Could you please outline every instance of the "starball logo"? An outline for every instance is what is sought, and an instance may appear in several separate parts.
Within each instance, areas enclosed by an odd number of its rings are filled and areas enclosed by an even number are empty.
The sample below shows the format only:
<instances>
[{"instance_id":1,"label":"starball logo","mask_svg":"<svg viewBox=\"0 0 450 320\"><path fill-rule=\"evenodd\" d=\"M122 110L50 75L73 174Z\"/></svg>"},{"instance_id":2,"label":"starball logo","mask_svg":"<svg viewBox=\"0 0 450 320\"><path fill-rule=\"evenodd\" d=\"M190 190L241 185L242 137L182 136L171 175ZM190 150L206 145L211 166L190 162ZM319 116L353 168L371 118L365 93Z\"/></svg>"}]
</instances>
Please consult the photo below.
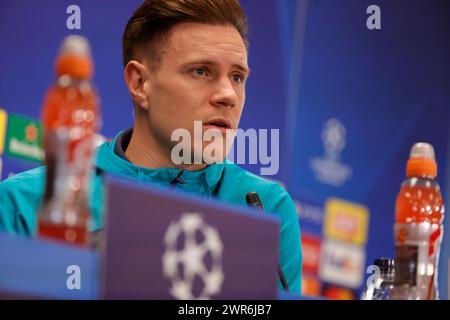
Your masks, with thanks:
<instances>
[{"instance_id":1,"label":"starball logo","mask_svg":"<svg viewBox=\"0 0 450 320\"><path fill-rule=\"evenodd\" d=\"M314 171L316 180L321 183L336 187L341 187L352 177L353 171L351 167L343 163L342 164L341 155L347 144L346 138L347 130L340 120L332 117L323 124L321 137L324 150L324 156L316 156L310 159L310 168Z\"/></svg>"},{"instance_id":2,"label":"starball logo","mask_svg":"<svg viewBox=\"0 0 450 320\"><path fill-rule=\"evenodd\" d=\"M223 282L225 277L222 264L223 244L219 234L218 230L213 227L204 221L200 213L184 213L179 220L172 221L167 230L164 239L165 250L162 259L163 270L164 276L171 282L171 287L170 292L174 298L181 300L192 299L210 299L221 292ZM201 290L196 290L195 285L195 278L199 279L203 285ZM211 257L211 261L204 259L208 254ZM180 272L179 265L183 266L183 272ZM200 234L201 238L197 238Z\"/></svg>"}]
</instances>

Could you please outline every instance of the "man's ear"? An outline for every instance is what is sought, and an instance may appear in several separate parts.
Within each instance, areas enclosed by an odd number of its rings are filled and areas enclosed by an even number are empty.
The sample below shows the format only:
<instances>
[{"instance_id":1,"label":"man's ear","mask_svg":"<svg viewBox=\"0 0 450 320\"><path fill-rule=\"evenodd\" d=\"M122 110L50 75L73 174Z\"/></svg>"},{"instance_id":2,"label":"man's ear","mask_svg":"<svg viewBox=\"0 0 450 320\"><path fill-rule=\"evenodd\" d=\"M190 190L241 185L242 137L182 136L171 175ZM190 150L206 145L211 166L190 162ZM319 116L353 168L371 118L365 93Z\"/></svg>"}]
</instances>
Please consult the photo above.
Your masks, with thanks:
<instances>
[{"instance_id":1,"label":"man's ear","mask_svg":"<svg viewBox=\"0 0 450 320\"><path fill-rule=\"evenodd\" d=\"M142 108L148 111L149 105L148 97L149 83L149 75L147 67L139 62L135 60L130 60L126 66L124 72L124 77L130 94L133 100L137 106Z\"/></svg>"}]
</instances>

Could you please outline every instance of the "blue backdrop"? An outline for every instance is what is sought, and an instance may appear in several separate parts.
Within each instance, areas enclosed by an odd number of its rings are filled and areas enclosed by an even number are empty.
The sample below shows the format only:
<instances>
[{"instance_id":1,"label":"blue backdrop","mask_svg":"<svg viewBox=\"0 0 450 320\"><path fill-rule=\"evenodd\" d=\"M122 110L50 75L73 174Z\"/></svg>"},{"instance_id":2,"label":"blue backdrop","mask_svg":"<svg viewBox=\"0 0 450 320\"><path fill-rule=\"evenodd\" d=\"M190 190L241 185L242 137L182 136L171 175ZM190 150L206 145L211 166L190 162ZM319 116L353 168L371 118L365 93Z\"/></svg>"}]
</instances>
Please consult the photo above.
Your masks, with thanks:
<instances>
[{"instance_id":1,"label":"blue backdrop","mask_svg":"<svg viewBox=\"0 0 450 320\"><path fill-rule=\"evenodd\" d=\"M450 100L450 7L449 1L375 1L381 10L382 30L369 30L366 26L366 9L374 1L337 0L298 1L297 18L292 47L295 53L290 63L299 67L291 70L287 125L291 134L286 161L289 168L285 177L292 194L306 203L321 207L327 198L335 196L366 205L371 213L367 247L366 265L381 256L394 257L393 232L395 199L405 175L405 167L411 146L417 141L427 141L435 147L439 169L438 180L447 199L448 184ZM449 231L447 227L442 248L439 279L442 298L447 298ZM334 133L328 131L328 142L323 141L324 127L329 119L338 120ZM317 231L317 221L304 219L303 230ZM314 169L314 162L335 156L334 166L327 162Z\"/></svg>"},{"instance_id":2,"label":"blue backdrop","mask_svg":"<svg viewBox=\"0 0 450 320\"><path fill-rule=\"evenodd\" d=\"M327 199L335 197L367 206L370 214L367 245L362 246L365 252L365 268L378 256L394 256L393 231L395 199L404 175L409 149L415 141L427 141L435 146L439 167L439 181L447 200L448 185L450 98L450 5L446 0L418 1L376 1L381 10L381 30L368 30L366 9L373 2L362 0L244 0L243 4L249 17L250 59L252 74L247 86L247 100L241 124L242 128L280 129L280 173L272 178L282 181L303 209L308 208L315 214L300 216L302 232L324 238L323 224L324 206ZM53 62L63 36L74 33L86 35L91 42L96 68L94 81L101 95L103 118L102 134L110 138L120 130L132 125L132 104L123 80L121 57L121 36L128 18L141 1L60 1L2 0L0 4L0 108L12 113L39 119L43 94L53 80ZM439 279L442 298L447 298L448 235L450 231L447 225L442 248ZM38 165L3 155L3 178L10 172L18 172ZM76 3L81 9L81 30L66 29L67 7ZM247 165L247 169L259 173L259 166ZM358 288L351 288L358 292L363 284L362 280ZM317 273L316 278L325 284Z\"/></svg>"}]
</instances>

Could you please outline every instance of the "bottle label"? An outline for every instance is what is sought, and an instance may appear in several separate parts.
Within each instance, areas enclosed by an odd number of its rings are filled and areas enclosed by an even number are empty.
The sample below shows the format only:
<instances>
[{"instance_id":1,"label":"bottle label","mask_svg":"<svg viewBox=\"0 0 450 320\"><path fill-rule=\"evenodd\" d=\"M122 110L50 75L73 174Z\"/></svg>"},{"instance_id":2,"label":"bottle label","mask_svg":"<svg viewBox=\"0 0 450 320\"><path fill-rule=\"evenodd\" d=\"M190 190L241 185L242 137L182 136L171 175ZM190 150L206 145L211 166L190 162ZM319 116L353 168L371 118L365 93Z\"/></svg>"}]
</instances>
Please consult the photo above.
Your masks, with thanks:
<instances>
[{"instance_id":1,"label":"bottle label","mask_svg":"<svg viewBox=\"0 0 450 320\"><path fill-rule=\"evenodd\" d=\"M419 295L421 299L435 299L437 294L437 269L440 247L442 239L442 226L439 224L434 224L427 222L404 224L399 223L395 224L394 231L396 246L396 282L403 281L402 283L412 282L412 285L417 285ZM408 273L415 275L414 279L408 279Z\"/></svg>"}]
</instances>

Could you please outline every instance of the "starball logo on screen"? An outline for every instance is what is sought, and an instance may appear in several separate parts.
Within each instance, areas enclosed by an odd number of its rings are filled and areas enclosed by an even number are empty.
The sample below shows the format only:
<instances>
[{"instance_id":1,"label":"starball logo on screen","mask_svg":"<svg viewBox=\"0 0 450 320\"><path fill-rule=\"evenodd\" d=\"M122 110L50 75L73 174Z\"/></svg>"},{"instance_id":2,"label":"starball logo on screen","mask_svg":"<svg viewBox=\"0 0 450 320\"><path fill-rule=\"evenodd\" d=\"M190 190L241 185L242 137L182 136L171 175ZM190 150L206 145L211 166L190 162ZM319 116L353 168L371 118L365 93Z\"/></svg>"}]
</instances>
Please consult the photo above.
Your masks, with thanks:
<instances>
[{"instance_id":1,"label":"starball logo on screen","mask_svg":"<svg viewBox=\"0 0 450 320\"><path fill-rule=\"evenodd\" d=\"M209 299L213 296L221 292L223 281L225 276L223 270L222 263L223 243L217 230L205 222L200 213L184 213L179 220L173 222L169 225L164 238L165 250L162 260L164 276L170 280L172 286L170 290L173 297L180 300L191 299ZM203 284L203 288L197 297L194 293L194 281L197 276ZM208 266L205 258L208 254L211 258ZM199 233L204 240L200 242L196 237ZM180 263L183 267L184 272L180 272L179 267ZM183 239L182 243L180 243L180 239Z\"/></svg>"}]
</instances>

